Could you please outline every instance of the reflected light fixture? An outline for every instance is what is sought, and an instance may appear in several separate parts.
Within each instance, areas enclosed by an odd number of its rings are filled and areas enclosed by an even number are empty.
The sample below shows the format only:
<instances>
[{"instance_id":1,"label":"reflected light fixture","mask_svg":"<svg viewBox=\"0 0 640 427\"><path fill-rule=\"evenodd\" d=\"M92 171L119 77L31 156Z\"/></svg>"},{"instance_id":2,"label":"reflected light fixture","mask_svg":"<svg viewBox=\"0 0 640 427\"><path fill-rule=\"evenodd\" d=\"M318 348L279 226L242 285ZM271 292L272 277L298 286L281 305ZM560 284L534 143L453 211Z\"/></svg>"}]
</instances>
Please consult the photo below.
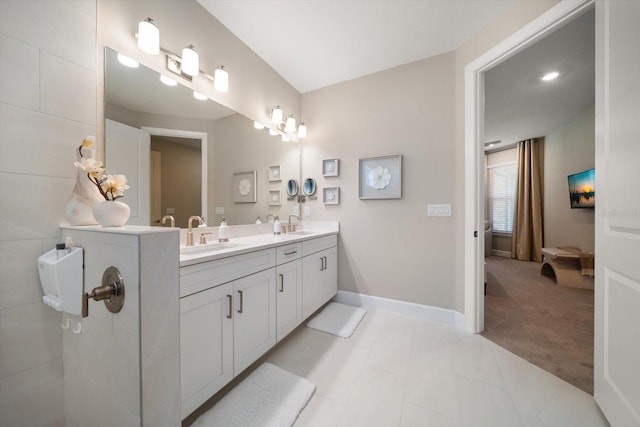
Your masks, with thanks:
<instances>
[{"instance_id":1,"label":"reflected light fixture","mask_svg":"<svg viewBox=\"0 0 640 427\"><path fill-rule=\"evenodd\" d=\"M261 123L256 121L254 121L254 128L257 129L264 129L265 126Z\"/></svg>"},{"instance_id":2,"label":"reflected light fixture","mask_svg":"<svg viewBox=\"0 0 640 427\"><path fill-rule=\"evenodd\" d=\"M302 122L301 122L298 127L298 129L297 133L299 138L306 138L307 136L307 129L306 125Z\"/></svg>"},{"instance_id":3,"label":"reflected light fixture","mask_svg":"<svg viewBox=\"0 0 640 427\"><path fill-rule=\"evenodd\" d=\"M214 72L214 90L225 93L229 91L229 78L228 71L224 70L224 66L219 66L221 67L216 68Z\"/></svg>"},{"instance_id":4,"label":"reflected light fixture","mask_svg":"<svg viewBox=\"0 0 640 427\"><path fill-rule=\"evenodd\" d=\"M556 79L560 74L559 72L555 71L545 74L542 78L541 76L541 80L546 81L550 81Z\"/></svg>"},{"instance_id":5,"label":"reflected light fixture","mask_svg":"<svg viewBox=\"0 0 640 427\"><path fill-rule=\"evenodd\" d=\"M193 97L199 100L207 100L208 98L207 96L199 92L195 91L193 91Z\"/></svg>"},{"instance_id":6,"label":"reflected light fixture","mask_svg":"<svg viewBox=\"0 0 640 427\"><path fill-rule=\"evenodd\" d=\"M135 68L139 67L139 63L131 58L120 53L118 53L117 58L119 62L123 65L131 68Z\"/></svg>"},{"instance_id":7,"label":"reflected light fixture","mask_svg":"<svg viewBox=\"0 0 640 427\"><path fill-rule=\"evenodd\" d=\"M168 86L176 86L177 84L177 82L173 79L162 74L160 76L160 81L164 84Z\"/></svg>"},{"instance_id":8,"label":"reflected light fixture","mask_svg":"<svg viewBox=\"0 0 640 427\"><path fill-rule=\"evenodd\" d=\"M277 131L273 129L269 129L269 135L274 136L278 135L279 133Z\"/></svg>"},{"instance_id":9,"label":"reflected light fixture","mask_svg":"<svg viewBox=\"0 0 640 427\"><path fill-rule=\"evenodd\" d=\"M137 43L139 48L144 52L152 55L156 55L160 53L159 34L159 29L153 24L153 20L149 17L144 20L139 22L138 27L138 38Z\"/></svg>"},{"instance_id":10,"label":"reflected light fixture","mask_svg":"<svg viewBox=\"0 0 640 427\"><path fill-rule=\"evenodd\" d=\"M278 125L282 123L283 119L283 110L279 107L281 106L274 106L271 112L271 117L272 123Z\"/></svg>"},{"instance_id":11,"label":"reflected light fixture","mask_svg":"<svg viewBox=\"0 0 640 427\"><path fill-rule=\"evenodd\" d=\"M194 45L189 45L182 50L182 72L188 75L193 76L197 76L199 73L199 55L194 49Z\"/></svg>"},{"instance_id":12,"label":"reflected light fixture","mask_svg":"<svg viewBox=\"0 0 640 427\"><path fill-rule=\"evenodd\" d=\"M295 132L296 130L296 121L293 115L290 115L286 120L285 125L285 129L284 127L285 132Z\"/></svg>"},{"instance_id":13,"label":"reflected light fixture","mask_svg":"<svg viewBox=\"0 0 640 427\"><path fill-rule=\"evenodd\" d=\"M282 138L281 138L283 142L289 142L290 140L290 138L288 136L284 135L282 135Z\"/></svg>"}]
</instances>

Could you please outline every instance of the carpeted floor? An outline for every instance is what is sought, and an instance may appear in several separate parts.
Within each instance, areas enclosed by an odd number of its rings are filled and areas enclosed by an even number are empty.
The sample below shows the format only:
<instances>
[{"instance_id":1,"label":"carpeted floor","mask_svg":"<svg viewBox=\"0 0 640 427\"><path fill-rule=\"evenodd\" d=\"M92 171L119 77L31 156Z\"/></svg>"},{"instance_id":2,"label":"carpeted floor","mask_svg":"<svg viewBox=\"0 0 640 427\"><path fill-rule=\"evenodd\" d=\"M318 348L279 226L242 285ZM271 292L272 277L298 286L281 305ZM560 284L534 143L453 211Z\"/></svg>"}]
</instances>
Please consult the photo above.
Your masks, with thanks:
<instances>
[{"instance_id":1,"label":"carpeted floor","mask_svg":"<svg viewBox=\"0 0 640 427\"><path fill-rule=\"evenodd\" d=\"M513 260L508 258L493 256L486 258L488 275L487 292L485 299L485 329L482 335L488 339L590 394L593 394L593 328L594 296L591 290L576 289L557 286L554 279L540 275L540 263Z\"/></svg>"}]
</instances>

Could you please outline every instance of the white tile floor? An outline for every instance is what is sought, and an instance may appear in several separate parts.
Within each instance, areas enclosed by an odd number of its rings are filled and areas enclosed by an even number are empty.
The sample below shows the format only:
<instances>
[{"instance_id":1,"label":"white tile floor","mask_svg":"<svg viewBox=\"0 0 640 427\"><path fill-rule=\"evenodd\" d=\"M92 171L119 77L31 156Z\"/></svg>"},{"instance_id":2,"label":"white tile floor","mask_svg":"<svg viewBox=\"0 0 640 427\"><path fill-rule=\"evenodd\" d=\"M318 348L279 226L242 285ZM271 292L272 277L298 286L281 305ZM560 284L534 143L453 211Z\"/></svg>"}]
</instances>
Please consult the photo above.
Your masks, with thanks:
<instances>
[{"instance_id":1,"label":"white tile floor","mask_svg":"<svg viewBox=\"0 0 640 427\"><path fill-rule=\"evenodd\" d=\"M591 396L518 357L480 336L466 333L454 327L380 311L369 311L350 339L342 339L304 326L287 339L266 361L310 380L318 386L315 393L294 426L381 427L425 427L429 426L472 427L572 427L609 426Z\"/></svg>"}]
</instances>

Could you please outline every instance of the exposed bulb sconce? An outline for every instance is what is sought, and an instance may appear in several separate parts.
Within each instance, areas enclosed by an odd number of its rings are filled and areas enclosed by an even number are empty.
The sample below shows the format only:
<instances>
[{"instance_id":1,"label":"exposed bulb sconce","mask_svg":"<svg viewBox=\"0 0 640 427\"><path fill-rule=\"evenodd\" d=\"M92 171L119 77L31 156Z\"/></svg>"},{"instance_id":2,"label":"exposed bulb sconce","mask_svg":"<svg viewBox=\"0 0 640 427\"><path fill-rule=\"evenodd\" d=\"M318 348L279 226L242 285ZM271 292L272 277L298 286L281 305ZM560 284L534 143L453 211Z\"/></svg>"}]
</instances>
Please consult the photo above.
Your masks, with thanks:
<instances>
[{"instance_id":1,"label":"exposed bulb sconce","mask_svg":"<svg viewBox=\"0 0 640 427\"><path fill-rule=\"evenodd\" d=\"M118 60L121 64L130 68L137 68L139 67L139 63L131 58L120 53L118 53L117 58Z\"/></svg>"},{"instance_id":2,"label":"exposed bulb sconce","mask_svg":"<svg viewBox=\"0 0 640 427\"><path fill-rule=\"evenodd\" d=\"M182 59L181 68L184 73L188 75L193 77L199 75L199 55L194 49L194 45L190 45L182 49Z\"/></svg>"},{"instance_id":3,"label":"exposed bulb sconce","mask_svg":"<svg viewBox=\"0 0 640 427\"><path fill-rule=\"evenodd\" d=\"M156 55L160 53L159 33L159 29L153 24L153 20L149 17L144 20L139 22L138 27L138 34L137 32L138 39L137 43L139 48L144 52L152 55Z\"/></svg>"},{"instance_id":4,"label":"exposed bulb sconce","mask_svg":"<svg viewBox=\"0 0 640 427\"><path fill-rule=\"evenodd\" d=\"M265 126L261 123L256 121L254 121L254 128L256 129L260 129L258 130L264 129Z\"/></svg>"},{"instance_id":5,"label":"exposed bulb sconce","mask_svg":"<svg viewBox=\"0 0 640 427\"><path fill-rule=\"evenodd\" d=\"M208 98L207 96L199 92L195 91L193 91L193 97L199 100L207 100Z\"/></svg>"},{"instance_id":6,"label":"exposed bulb sconce","mask_svg":"<svg viewBox=\"0 0 640 427\"><path fill-rule=\"evenodd\" d=\"M283 121L283 110L278 106L273 107L273 108L271 112L271 117L272 123L278 125L282 123Z\"/></svg>"},{"instance_id":7,"label":"exposed bulb sconce","mask_svg":"<svg viewBox=\"0 0 640 427\"><path fill-rule=\"evenodd\" d=\"M306 125L302 122L301 122L298 127L298 129L297 133L299 138L303 138L303 139L307 137L307 129Z\"/></svg>"},{"instance_id":8,"label":"exposed bulb sconce","mask_svg":"<svg viewBox=\"0 0 640 427\"><path fill-rule=\"evenodd\" d=\"M214 90L225 93L229 91L229 77L228 73L224 68L224 66L219 66L221 67L216 68L214 74Z\"/></svg>"},{"instance_id":9,"label":"exposed bulb sconce","mask_svg":"<svg viewBox=\"0 0 640 427\"><path fill-rule=\"evenodd\" d=\"M168 86L176 86L177 84L177 82L173 79L162 74L160 76L160 81L164 84Z\"/></svg>"},{"instance_id":10,"label":"exposed bulb sconce","mask_svg":"<svg viewBox=\"0 0 640 427\"><path fill-rule=\"evenodd\" d=\"M296 121L292 114L286 118L284 131L287 132L295 132L296 130Z\"/></svg>"}]
</instances>

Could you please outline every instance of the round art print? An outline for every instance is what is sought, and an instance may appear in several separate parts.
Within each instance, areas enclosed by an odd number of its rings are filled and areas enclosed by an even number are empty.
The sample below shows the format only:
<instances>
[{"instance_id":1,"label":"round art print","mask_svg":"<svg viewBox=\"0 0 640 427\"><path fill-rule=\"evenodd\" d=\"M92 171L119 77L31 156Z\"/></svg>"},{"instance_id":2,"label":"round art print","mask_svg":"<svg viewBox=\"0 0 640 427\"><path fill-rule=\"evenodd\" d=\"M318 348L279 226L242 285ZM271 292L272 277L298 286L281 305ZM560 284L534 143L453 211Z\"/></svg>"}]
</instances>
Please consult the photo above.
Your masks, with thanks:
<instances>
[{"instance_id":1,"label":"round art print","mask_svg":"<svg viewBox=\"0 0 640 427\"><path fill-rule=\"evenodd\" d=\"M367 176L367 185L377 190L385 189L389 184L391 182L392 176L391 172L386 168L382 166L376 166L376 167L369 169Z\"/></svg>"}]
</instances>

